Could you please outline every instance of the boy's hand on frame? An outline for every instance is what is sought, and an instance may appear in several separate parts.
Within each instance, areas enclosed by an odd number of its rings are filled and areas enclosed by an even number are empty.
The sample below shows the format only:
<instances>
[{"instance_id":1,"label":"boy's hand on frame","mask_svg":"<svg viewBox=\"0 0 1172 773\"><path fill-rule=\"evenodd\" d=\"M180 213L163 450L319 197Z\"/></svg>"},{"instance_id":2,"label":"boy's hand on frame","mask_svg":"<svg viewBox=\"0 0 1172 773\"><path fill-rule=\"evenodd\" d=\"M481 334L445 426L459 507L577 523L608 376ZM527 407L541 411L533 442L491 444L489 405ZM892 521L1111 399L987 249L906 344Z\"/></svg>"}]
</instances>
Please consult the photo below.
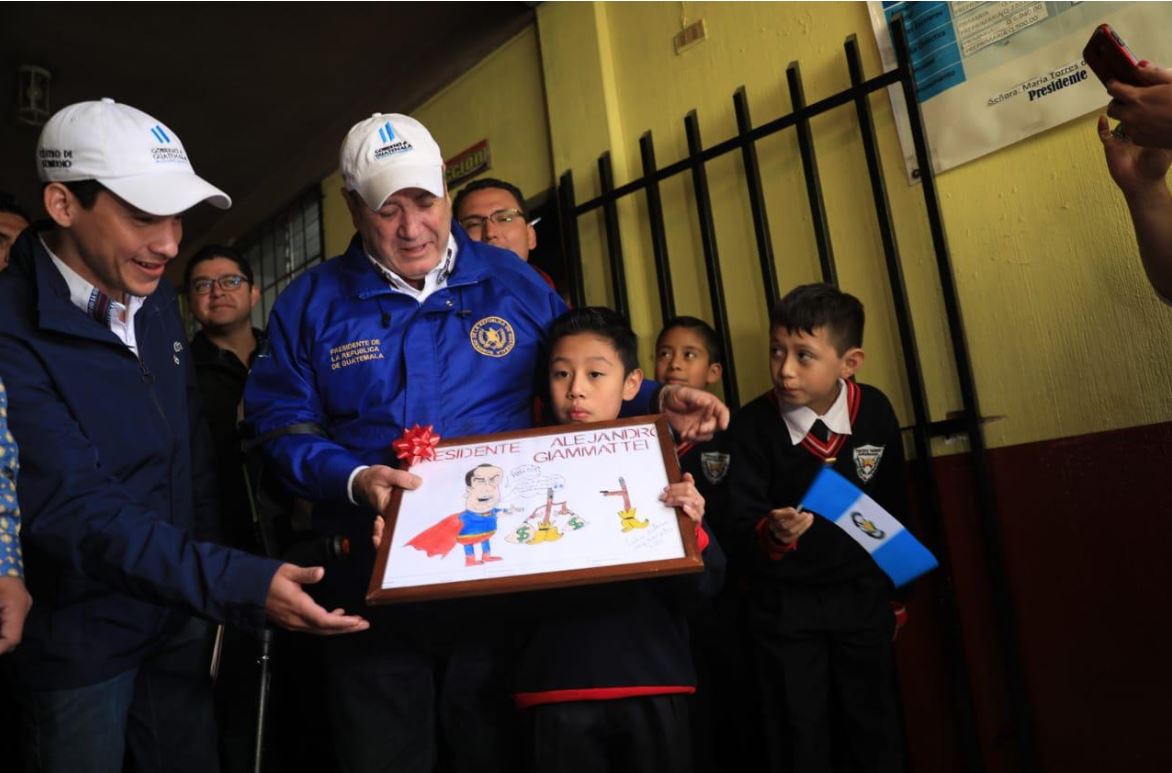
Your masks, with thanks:
<instances>
[{"instance_id":1,"label":"boy's hand on frame","mask_svg":"<svg viewBox=\"0 0 1172 773\"><path fill-rule=\"evenodd\" d=\"M667 486L660 495L660 501L669 507L680 507L692 521L698 524L702 521L705 511L705 500L696 488L693 476L689 473L684 473L683 478L680 482Z\"/></svg>"}]
</instances>

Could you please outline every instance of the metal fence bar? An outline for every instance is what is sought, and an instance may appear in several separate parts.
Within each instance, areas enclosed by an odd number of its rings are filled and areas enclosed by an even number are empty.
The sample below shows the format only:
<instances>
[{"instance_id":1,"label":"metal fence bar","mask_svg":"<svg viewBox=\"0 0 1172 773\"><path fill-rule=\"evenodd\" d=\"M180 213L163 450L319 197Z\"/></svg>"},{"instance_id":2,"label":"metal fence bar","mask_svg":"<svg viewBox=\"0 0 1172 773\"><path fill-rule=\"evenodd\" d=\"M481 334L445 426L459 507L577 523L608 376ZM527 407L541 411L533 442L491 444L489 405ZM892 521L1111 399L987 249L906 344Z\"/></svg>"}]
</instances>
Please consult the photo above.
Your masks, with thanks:
<instances>
[{"instance_id":1,"label":"metal fence bar","mask_svg":"<svg viewBox=\"0 0 1172 773\"><path fill-rule=\"evenodd\" d=\"M756 127L745 138L738 135L703 150L699 157L700 161L707 162L741 147L745 141L756 141L796 124L800 117L811 118L838 107L852 103L857 89L869 94L900 82L900 71L893 70L866 81L859 89L851 88L806 106L803 110L780 117ZM690 156L656 171L653 179L660 182L692 168L694 159ZM644 177L627 183L614 189L614 197L620 198L643 189L648 183L648 178ZM577 206L574 213L581 215L601 206L605 199L600 195Z\"/></svg>"},{"instance_id":2,"label":"metal fence bar","mask_svg":"<svg viewBox=\"0 0 1172 773\"><path fill-rule=\"evenodd\" d=\"M747 138L753 130L745 87L741 85L734 94L733 100L741 146L750 205L767 309L771 311L780 297L778 278L771 240L771 233L765 204L760 170L755 143Z\"/></svg>"},{"instance_id":3,"label":"metal fence bar","mask_svg":"<svg viewBox=\"0 0 1172 773\"><path fill-rule=\"evenodd\" d=\"M571 300L574 306L581 307L586 305L584 284L578 228L578 217L576 213L572 171L567 171L560 177L559 190L559 211L562 222L563 245Z\"/></svg>"},{"instance_id":4,"label":"metal fence bar","mask_svg":"<svg viewBox=\"0 0 1172 773\"><path fill-rule=\"evenodd\" d=\"M887 268L914 416L912 432L916 455L924 469L916 481L926 513L924 538L941 561L941 593L937 600L943 619L945 658L950 665L951 689L955 698L957 734L965 770L974 773L982 769L981 754L976 729L970 667L965 654L960 618L953 586L953 575L939 490L931 468L932 461L930 423L926 392L910 307L872 114L868 96L859 94L855 101L877 221ZM856 36L852 34L847 39L844 46L851 83L857 85L863 82L863 71Z\"/></svg>"},{"instance_id":5,"label":"metal fence bar","mask_svg":"<svg viewBox=\"0 0 1172 773\"><path fill-rule=\"evenodd\" d=\"M658 182L652 178L646 187L647 196L648 218L662 320L665 326L676 314L670 263L667 246L661 195ZM656 170L656 163L652 132L647 130L639 139L643 175L650 179Z\"/></svg>"},{"instance_id":6,"label":"metal fence bar","mask_svg":"<svg viewBox=\"0 0 1172 773\"><path fill-rule=\"evenodd\" d=\"M805 106L805 97L798 62L794 61L787 66L786 74L792 108L795 115L799 116L796 125L799 149L804 175L823 281L837 286L838 282L816 157L809 119L802 111Z\"/></svg>"},{"instance_id":7,"label":"metal fence bar","mask_svg":"<svg viewBox=\"0 0 1172 773\"><path fill-rule=\"evenodd\" d=\"M612 196L614 188L613 170L609 151L602 153L598 160L598 169L602 195L608 199L603 208L605 231L606 235L612 287L613 309L629 320L630 318L625 269L617 209L617 200Z\"/></svg>"},{"instance_id":8,"label":"metal fence bar","mask_svg":"<svg viewBox=\"0 0 1172 773\"><path fill-rule=\"evenodd\" d=\"M725 302L707 177L702 154L702 145L696 110L688 112L684 120L690 159L693 159L692 172L701 238L709 286L714 326L720 338L725 360L722 377L725 403L734 410L740 406L731 345L731 339Z\"/></svg>"},{"instance_id":9,"label":"metal fence bar","mask_svg":"<svg viewBox=\"0 0 1172 773\"><path fill-rule=\"evenodd\" d=\"M977 498L977 507L990 575L1000 649L1004 661L1020 766L1026 771L1037 771L1039 767L1019 642L1018 628L1005 560L997 508L987 456L973 373L949 249L944 231L937 192L915 85L902 14L891 21L890 28L900 68L907 73L901 80L920 174L920 181L929 222L953 351L954 363L961 393Z\"/></svg>"}]
</instances>

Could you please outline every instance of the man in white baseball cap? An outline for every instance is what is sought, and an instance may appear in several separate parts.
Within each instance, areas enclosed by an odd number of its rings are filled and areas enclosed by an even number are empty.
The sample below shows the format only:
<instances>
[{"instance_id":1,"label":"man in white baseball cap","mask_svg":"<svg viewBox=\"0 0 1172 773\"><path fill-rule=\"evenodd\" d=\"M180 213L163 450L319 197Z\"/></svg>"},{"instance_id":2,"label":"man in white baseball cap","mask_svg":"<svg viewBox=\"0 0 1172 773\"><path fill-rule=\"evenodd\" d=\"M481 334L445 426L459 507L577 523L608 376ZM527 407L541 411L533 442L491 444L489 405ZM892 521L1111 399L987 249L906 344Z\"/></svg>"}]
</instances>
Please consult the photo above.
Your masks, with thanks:
<instances>
[{"instance_id":1,"label":"man in white baseball cap","mask_svg":"<svg viewBox=\"0 0 1172 773\"><path fill-rule=\"evenodd\" d=\"M429 426L444 438L526 429L532 425L534 388L548 327L567 307L539 275L505 249L473 240L452 220L441 151L425 127L407 115L377 113L353 126L340 149L344 196L357 232L345 253L299 276L277 300L269 320L270 353L256 359L245 390L245 416L271 464L298 495L319 503L314 519L350 539L351 559L314 593L329 599L326 608L361 604L373 566L371 520L386 512L395 487L416 488L420 479L400 467L391 444L413 425ZM326 647L328 701L339 771L434 771L440 737L444 737L447 769L480 773L519 770L517 715L511 699L511 668L518 632L510 600L486 598L383 608L373 615L369 635L331 639ZM677 416L694 416L709 408L667 398ZM647 412L649 393L633 411Z\"/></svg>"},{"instance_id":2,"label":"man in white baseball cap","mask_svg":"<svg viewBox=\"0 0 1172 773\"><path fill-rule=\"evenodd\" d=\"M377 113L353 126L340 147L344 197L357 233L346 252L296 279L275 303L269 327L271 355L257 358L245 390L246 416L254 433L267 437L265 455L296 493L319 503L314 519L349 537L352 554L317 593L326 607L360 605L371 568L371 519L385 510L394 486L415 488L418 478L397 466L390 445L412 423L432 424L438 433L452 436L527 426L537 352L546 326L565 306L519 262L502 272L498 250L472 242L452 221L441 150L426 128L408 115ZM329 707L339 771L432 771L438 757L437 713L453 743L448 757L453 771L511 771L508 727L513 715L500 649L503 631L493 629L481 603L434 610L451 621L438 626L408 610L378 611L377 635L348 647L327 646ZM490 349L469 333L476 326L501 333Z\"/></svg>"},{"instance_id":3,"label":"man in white baseball cap","mask_svg":"<svg viewBox=\"0 0 1172 773\"><path fill-rule=\"evenodd\" d=\"M179 214L205 200L222 209L230 208L231 200L227 195L195 174L182 143L172 130L142 111L105 98L67 106L54 115L43 128L37 145L37 159L41 180L47 182L96 181L132 206L149 214L164 216Z\"/></svg>"},{"instance_id":4,"label":"man in white baseball cap","mask_svg":"<svg viewBox=\"0 0 1172 773\"><path fill-rule=\"evenodd\" d=\"M406 115L377 113L350 129L341 149L341 168L346 189L345 198L355 226L372 258L394 277L426 294L445 278L455 252L455 244L451 243L451 210L444 178L444 165L440 149L426 128L416 120ZM430 285L424 280L441 265L445 266L433 276Z\"/></svg>"},{"instance_id":5,"label":"man in white baseball cap","mask_svg":"<svg viewBox=\"0 0 1172 773\"><path fill-rule=\"evenodd\" d=\"M0 275L0 376L9 390L9 426L21 449L22 475L18 482L26 581L35 602L14 655L16 694L22 706L27 761L40 771L120 771L128 754L137 770L218 770L203 617L255 629L267 618L292 629L334 634L366 629L366 620L320 608L300 587L321 578L322 568L301 568L196 540L214 538L219 508L207 434L174 290L161 279L182 238L181 213L204 200L222 208L231 205L228 196L196 175L172 128L131 107L106 100L70 105L52 117L42 131L36 155L50 229L28 229L16 240L9 269Z\"/></svg>"}]
</instances>

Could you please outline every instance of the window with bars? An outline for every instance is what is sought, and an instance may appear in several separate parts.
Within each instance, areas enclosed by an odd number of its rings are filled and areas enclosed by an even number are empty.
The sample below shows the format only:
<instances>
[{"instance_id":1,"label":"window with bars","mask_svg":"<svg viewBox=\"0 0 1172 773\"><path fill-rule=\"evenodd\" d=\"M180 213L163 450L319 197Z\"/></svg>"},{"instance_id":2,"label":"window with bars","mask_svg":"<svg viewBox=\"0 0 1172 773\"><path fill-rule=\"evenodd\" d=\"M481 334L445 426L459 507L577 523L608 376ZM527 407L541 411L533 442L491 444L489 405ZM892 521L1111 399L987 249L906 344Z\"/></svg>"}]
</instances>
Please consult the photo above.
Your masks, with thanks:
<instances>
[{"instance_id":1,"label":"window with bars","mask_svg":"<svg viewBox=\"0 0 1172 773\"><path fill-rule=\"evenodd\" d=\"M319 186L312 186L287 208L242 238L236 246L253 268L255 284L261 290L261 298L252 315L253 326L263 329L276 299L289 283L306 270L324 260L321 215L321 192Z\"/></svg>"}]
</instances>

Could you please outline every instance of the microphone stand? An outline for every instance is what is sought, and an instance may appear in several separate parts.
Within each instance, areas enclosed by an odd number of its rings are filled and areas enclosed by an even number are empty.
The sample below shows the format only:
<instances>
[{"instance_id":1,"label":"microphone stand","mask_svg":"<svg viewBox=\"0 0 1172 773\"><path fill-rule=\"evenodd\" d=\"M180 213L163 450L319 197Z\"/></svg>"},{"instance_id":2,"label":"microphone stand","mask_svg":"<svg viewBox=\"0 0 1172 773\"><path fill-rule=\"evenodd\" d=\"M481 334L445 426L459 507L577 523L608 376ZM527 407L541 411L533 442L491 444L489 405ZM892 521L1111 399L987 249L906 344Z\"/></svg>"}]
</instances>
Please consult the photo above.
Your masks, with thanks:
<instances>
[{"instance_id":1,"label":"microphone stand","mask_svg":"<svg viewBox=\"0 0 1172 773\"><path fill-rule=\"evenodd\" d=\"M260 668L260 679L257 718L257 727L254 757L253 773L262 773L263 763L263 752L271 675L270 667L272 643L274 632L267 624L261 633L258 661Z\"/></svg>"},{"instance_id":2,"label":"microphone stand","mask_svg":"<svg viewBox=\"0 0 1172 773\"><path fill-rule=\"evenodd\" d=\"M260 671L256 730L253 765L253 773L263 773L264 745L268 712L268 702L271 683L271 657L274 631L267 622L261 632L259 643L258 663ZM253 489L251 477L245 464L244 479L252 515L261 546L266 557L275 558L279 557L279 551L271 522L264 521L260 518L256 502L257 491Z\"/></svg>"}]
</instances>

